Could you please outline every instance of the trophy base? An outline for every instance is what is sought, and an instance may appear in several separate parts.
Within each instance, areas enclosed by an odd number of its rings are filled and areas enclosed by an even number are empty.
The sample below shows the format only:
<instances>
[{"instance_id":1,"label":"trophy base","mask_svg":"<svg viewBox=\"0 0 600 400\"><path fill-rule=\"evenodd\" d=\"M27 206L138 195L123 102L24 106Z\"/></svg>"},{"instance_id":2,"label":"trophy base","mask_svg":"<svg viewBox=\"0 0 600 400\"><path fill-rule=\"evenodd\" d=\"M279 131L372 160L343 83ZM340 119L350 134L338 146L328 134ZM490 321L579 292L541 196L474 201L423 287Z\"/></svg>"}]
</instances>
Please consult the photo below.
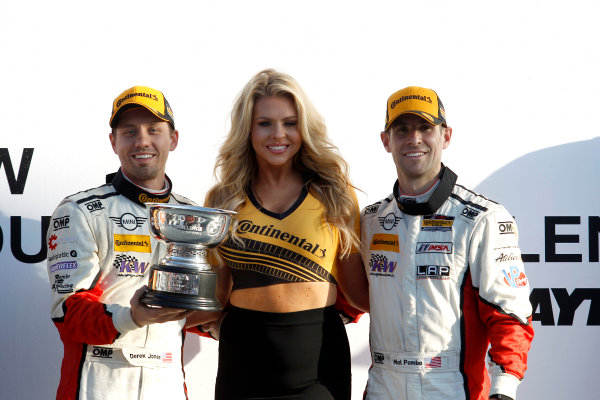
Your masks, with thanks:
<instances>
[{"instance_id":1,"label":"trophy base","mask_svg":"<svg viewBox=\"0 0 600 400\"><path fill-rule=\"evenodd\" d=\"M141 298L141 302L151 306L168 307L201 311L219 312L223 309L219 299L202 298L186 295L177 295L172 293L155 291L148 290Z\"/></svg>"},{"instance_id":2,"label":"trophy base","mask_svg":"<svg viewBox=\"0 0 600 400\"><path fill-rule=\"evenodd\" d=\"M218 312L222 310L222 306L216 297L217 275L213 270L209 269L203 270L196 268L165 265L156 265L151 267L149 280L148 289L141 299L142 303L153 306L178 308L183 309Z\"/></svg>"}]
</instances>

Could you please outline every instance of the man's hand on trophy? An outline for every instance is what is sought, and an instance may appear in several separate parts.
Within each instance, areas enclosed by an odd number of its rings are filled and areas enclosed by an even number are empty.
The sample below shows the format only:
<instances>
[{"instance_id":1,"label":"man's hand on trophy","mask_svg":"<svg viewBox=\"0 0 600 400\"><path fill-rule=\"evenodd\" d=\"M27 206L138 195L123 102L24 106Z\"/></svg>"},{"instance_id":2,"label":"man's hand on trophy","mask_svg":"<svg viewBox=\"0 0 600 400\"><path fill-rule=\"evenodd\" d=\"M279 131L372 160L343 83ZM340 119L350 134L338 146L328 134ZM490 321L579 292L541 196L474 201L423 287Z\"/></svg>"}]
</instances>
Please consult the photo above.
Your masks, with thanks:
<instances>
[{"instance_id":1,"label":"man's hand on trophy","mask_svg":"<svg viewBox=\"0 0 600 400\"><path fill-rule=\"evenodd\" d=\"M131 316L134 322L140 327L156 323L161 323L179 320L186 318L195 312L194 310L180 309L164 307L148 306L139 301L145 292L148 286L141 286L134 294L130 301L131 309Z\"/></svg>"}]
</instances>

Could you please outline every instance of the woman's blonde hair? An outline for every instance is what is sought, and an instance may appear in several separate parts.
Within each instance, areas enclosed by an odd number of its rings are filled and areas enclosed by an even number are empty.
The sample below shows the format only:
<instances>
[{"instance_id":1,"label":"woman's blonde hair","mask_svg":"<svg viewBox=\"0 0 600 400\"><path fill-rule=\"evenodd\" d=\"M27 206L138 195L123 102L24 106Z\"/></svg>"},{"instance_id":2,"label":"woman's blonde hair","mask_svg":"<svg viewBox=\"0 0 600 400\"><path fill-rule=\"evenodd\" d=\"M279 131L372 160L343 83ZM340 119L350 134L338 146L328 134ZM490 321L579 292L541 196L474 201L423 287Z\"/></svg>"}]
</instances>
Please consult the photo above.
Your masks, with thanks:
<instances>
[{"instance_id":1,"label":"woman's blonde hair","mask_svg":"<svg viewBox=\"0 0 600 400\"><path fill-rule=\"evenodd\" d=\"M245 205L245 191L252 183L258 171L258 166L255 153L251 144L250 135L254 105L257 99L268 96L287 96L293 100L298 116L298 127L302 140L301 148L295 156L293 162L294 168L309 178L306 183L308 191L324 204L326 221L339 229L339 256L348 256L353 245L358 247L358 238L354 230L357 203L351 188L348 172L348 165L339 154L338 150L329 140L323 119L295 80L289 75L268 68L260 72L251 79L242 90L234 105L231 115L231 128L218 154L214 172L217 183L207 192L205 206L239 211Z\"/></svg>"}]
</instances>

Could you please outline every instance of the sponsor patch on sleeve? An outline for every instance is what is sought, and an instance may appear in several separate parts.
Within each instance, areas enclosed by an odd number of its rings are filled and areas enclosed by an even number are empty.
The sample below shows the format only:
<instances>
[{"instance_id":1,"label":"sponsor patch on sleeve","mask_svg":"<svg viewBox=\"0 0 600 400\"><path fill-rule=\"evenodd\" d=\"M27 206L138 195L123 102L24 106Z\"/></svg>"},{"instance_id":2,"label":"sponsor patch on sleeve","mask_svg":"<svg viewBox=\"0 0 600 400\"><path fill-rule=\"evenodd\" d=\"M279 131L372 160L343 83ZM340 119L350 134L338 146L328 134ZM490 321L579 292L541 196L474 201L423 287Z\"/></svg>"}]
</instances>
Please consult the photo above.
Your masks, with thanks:
<instances>
[{"instance_id":1,"label":"sponsor patch on sleeve","mask_svg":"<svg viewBox=\"0 0 600 400\"><path fill-rule=\"evenodd\" d=\"M528 283L527 277L524 272L519 270L519 268L515 266L511 266L509 270L503 269L502 272L504 276L504 283L509 286L514 288L518 288L525 287Z\"/></svg>"}]
</instances>

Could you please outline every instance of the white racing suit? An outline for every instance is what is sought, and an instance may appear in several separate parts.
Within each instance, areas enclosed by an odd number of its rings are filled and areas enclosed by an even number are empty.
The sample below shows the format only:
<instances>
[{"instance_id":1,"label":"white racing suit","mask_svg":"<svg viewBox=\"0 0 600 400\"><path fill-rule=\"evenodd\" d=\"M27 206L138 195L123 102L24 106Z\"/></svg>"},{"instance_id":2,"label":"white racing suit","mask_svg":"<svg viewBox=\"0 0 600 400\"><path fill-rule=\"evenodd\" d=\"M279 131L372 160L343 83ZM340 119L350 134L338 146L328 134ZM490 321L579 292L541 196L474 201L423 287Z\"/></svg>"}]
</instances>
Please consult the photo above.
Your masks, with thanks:
<instances>
[{"instance_id":1,"label":"white racing suit","mask_svg":"<svg viewBox=\"0 0 600 400\"><path fill-rule=\"evenodd\" d=\"M516 224L512 217L502 206L456 184L456 175L444 166L436 189L426 203L402 203L397 201L397 182L393 195L365 208L362 213L362 255L370 285L370 340L372 359L365 399L440 400L487 400L490 394L499 394L504 399L515 399L517 386L525 372L528 352L533 335L531 324L532 309L529 300L529 286L521 258ZM489 346L488 370L484 365Z\"/></svg>"},{"instance_id":2,"label":"white racing suit","mask_svg":"<svg viewBox=\"0 0 600 400\"><path fill-rule=\"evenodd\" d=\"M54 212L48 232L48 270L52 291L51 314L64 345L64 356L61 369L61 377L56 399L186 399L182 359L183 332L184 320L138 327L131 318L129 301L136 290L147 283L151 265L158 262L165 249L158 249L158 242L150 234L146 202L193 204L187 199L167 191L161 195L151 194L126 180L120 171L107 177L108 184L64 198Z\"/></svg>"}]
</instances>

